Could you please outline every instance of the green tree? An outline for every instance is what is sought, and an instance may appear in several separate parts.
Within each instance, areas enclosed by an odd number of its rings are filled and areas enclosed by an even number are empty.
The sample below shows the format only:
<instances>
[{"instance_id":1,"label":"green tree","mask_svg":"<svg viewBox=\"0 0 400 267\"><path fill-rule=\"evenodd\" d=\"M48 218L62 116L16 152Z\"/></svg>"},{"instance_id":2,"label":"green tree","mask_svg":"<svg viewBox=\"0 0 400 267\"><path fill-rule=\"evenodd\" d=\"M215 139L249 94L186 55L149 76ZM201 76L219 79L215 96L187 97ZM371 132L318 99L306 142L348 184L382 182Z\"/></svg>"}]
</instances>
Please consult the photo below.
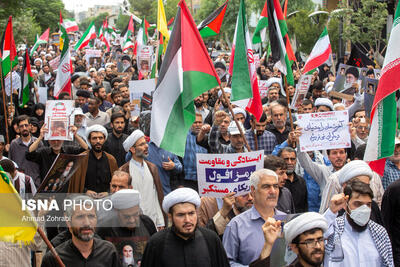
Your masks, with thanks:
<instances>
[{"instance_id":1,"label":"green tree","mask_svg":"<svg viewBox=\"0 0 400 267\"><path fill-rule=\"evenodd\" d=\"M313 1L311 0L289 0L287 10L287 14L289 14L295 11L305 10L306 11L312 11L315 9L315 5ZM249 0L248 2L252 9L258 11L258 13L260 13L264 6L265 2L264 0Z\"/></svg>"},{"instance_id":2,"label":"green tree","mask_svg":"<svg viewBox=\"0 0 400 267\"><path fill-rule=\"evenodd\" d=\"M64 18L67 18L68 13L65 11L64 6L62 0L53 0L49 1L45 0L26 0L26 6L23 7L24 9L27 8L31 9L33 12L33 16L36 22L40 25L41 29L46 29L49 27L54 33L58 28L60 10Z\"/></svg>"},{"instance_id":3,"label":"green tree","mask_svg":"<svg viewBox=\"0 0 400 267\"><path fill-rule=\"evenodd\" d=\"M0 2L0 25L2 25L2 26L6 24L9 16L11 15L14 17L18 16L23 10L23 8L26 4L27 0L17 0L19 1L13 0L3 0L1 1ZM0 31L3 31L3 27L2 29Z\"/></svg>"},{"instance_id":4,"label":"green tree","mask_svg":"<svg viewBox=\"0 0 400 267\"><path fill-rule=\"evenodd\" d=\"M30 46L34 44L34 42L36 34L41 34L41 28L38 23L34 20L33 11L31 10L26 10L24 13L17 17L13 20L13 32L16 45L17 44L26 44L30 45Z\"/></svg>"},{"instance_id":5,"label":"green tree","mask_svg":"<svg viewBox=\"0 0 400 267\"><path fill-rule=\"evenodd\" d=\"M155 10L153 7L152 2L154 2L157 4L158 1L138 0L129 0L129 1L131 5L131 12L138 16L142 18L146 16L147 20L151 18L153 22L155 21L154 16L157 16L157 7Z\"/></svg>"},{"instance_id":6,"label":"green tree","mask_svg":"<svg viewBox=\"0 0 400 267\"><path fill-rule=\"evenodd\" d=\"M130 18L128 15L124 15L121 13L120 12L116 21L116 29L120 29L118 30L123 31L128 23Z\"/></svg>"},{"instance_id":7,"label":"green tree","mask_svg":"<svg viewBox=\"0 0 400 267\"><path fill-rule=\"evenodd\" d=\"M89 26L92 21L94 21L96 32L99 30L103 23L103 22L107 16L109 16L110 15L106 12L100 14L95 17L91 17L87 18L80 23L79 25L79 29L84 32Z\"/></svg>"}]
</instances>

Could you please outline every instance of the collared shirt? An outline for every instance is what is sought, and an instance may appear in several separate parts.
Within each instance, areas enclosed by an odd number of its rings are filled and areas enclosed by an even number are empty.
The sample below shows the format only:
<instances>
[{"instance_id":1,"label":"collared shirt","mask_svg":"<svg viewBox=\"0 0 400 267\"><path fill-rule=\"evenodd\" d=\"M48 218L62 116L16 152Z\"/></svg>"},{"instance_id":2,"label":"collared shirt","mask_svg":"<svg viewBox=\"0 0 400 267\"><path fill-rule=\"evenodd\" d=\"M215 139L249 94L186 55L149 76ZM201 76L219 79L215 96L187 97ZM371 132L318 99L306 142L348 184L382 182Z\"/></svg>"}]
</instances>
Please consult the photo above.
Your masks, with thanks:
<instances>
[{"instance_id":1,"label":"collared shirt","mask_svg":"<svg viewBox=\"0 0 400 267\"><path fill-rule=\"evenodd\" d=\"M87 125L89 127L95 124L98 124L103 126L110 122L110 118L108 114L105 112L99 110L98 113L95 118L90 112L85 113Z\"/></svg>"},{"instance_id":2,"label":"collared shirt","mask_svg":"<svg viewBox=\"0 0 400 267\"><path fill-rule=\"evenodd\" d=\"M209 135L209 141L210 153L217 153L221 154L230 153L238 153L235 148L232 147L231 143L227 144L223 144L220 140L220 133L218 129L220 127L216 125L214 125L211 130L210 134ZM243 145L243 152L248 152L247 148Z\"/></svg>"},{"instance_id":3,"label":"collared shirt","mask_svg":"<svg viewBox=\"0 0 400 267\"><path fill-rule=\"evenodd\" d=\"M92 250L90 254L87 258L84 258L81 253L76 247L73 243L71 239L63 243L56 247L56 251L65 265L65 266L82 267L115 267L119 266L119 261L118 254L113 244L107 241L99 239L94 238ZM54 267L58 265L53 255L52 255L50 251L44 256L41 267Z\"/></svg>"},{"instance_id":4,"label":"collared shirt","mask_svg":"<svg viewBox=\"0 0 400 267\"><path fill-rule=\"evenodd\" d=\"M108 159L104 152L102 152L102 156L98 159L95 157L93 150L90 150L86 175L85 182L85 191L90 190L97 192L97 193L102 192L108 192L110 186L109 184L111 180L111 174Z\"/></svg>"},{"instance_id":5,"label":"collared shirt","mask_svg":"<svg viewBox=\"0 0 400 267\"><path fill-rule=\"evenodd\" d=\"M34 181L36 186L40 186L41 181L40 176L39 165L36 163L27 159L26 159L25 155L29 148L29 147L37 138L32 136L28 145L28 146L24 144L21 138L14 139L11 143L10 146L9 154L9 158L18 164L19 168L23 170L23 172L24 172L30 175ZM40 142L38 148L42 147L43 146L42 142Z\"/></svg>"},{"instance_id":6,"label":"collared shirt","mask_svg":"<svg viewBox=\"0 0 400 267\"><path fill-rule=\"evenodd\" d=\"M202 115L202 120L204 124L204 121L210 112L210 110L206 108L204 108L203 106L199 108L196 108L196 113L198 113Z\"/></svg>"},{"instance_id":7,"label":"collared shirt","mask_svg":"<svg viewBox=\"0 0 400 267\"><path fill-rule=\"evenodd\" d=\"M125 163L125 161L126 152L123 146L123 143L125 140L129 136L123 133L118 137L112 132L113 133L109 134L103 148L106 152L114 156L117 162L119 168L121 166Z\"/></svg>"},{"instance_id":8,"label":"collared shirt","mask_svg":"<svg viewBox=\"0 0 400 267\"><path fill-rule=\"evenodd\" d=\"M252 208L234 217L226 227L223 237L223 244L232 267L247 266L252 262L256 260L260 255L265 242L264 235L263 236L262 226L265 222L265 221L254 206ZM280 215L287 215L279 210L275 210L274 218L278 220Z\"/></svg>"},{"instance_id":9,"label":"collared shirt","mask_svg":"<svg viewBox=\"0 0 400 267\"><path fill-rule=\"evenodd\" d=\"M197 136L190 130L187 136L186 144L185 149L185 154L183 160L184 170L185 176L185 180L192 180L197 181L197 174L196 157L196 153L207 153L207 149L201 146L196 143L196 138Z\"/></svg>"},{"instance_id":10,"label":"collared shirt","mask_svg":"<svg viewBox=\"0 0 400 267\"><path fill-rule=\"evenodd\" d=\"M285 187L288 188L291 193L295 207L295 211L298 213L307 212L308 210L308 203L307 198L308 200L307 188L305 180L294 172L293 182L292 182L288 179L286 180Z\"/></svg>"},{"instance_id":11,"label":"collared shirt","mask_svg":"<svg viewBox=\"0 0 400 267\"><path fill-rule=\"evenodd\" d=\"M262 135L258 136L257 135L257 140L258 150L264 150L264 155L268 155L271 154L277 144L276 138L274 134L266 130L265 130ZM245 134L245 136L251 149L256 150L255 140L254 135L254 133L252 129L248 129Z\"/></svg>"},{"instance_id":12,"label":"collared shirt","mask_svg":"<svg viewBox=\"0 0 400 267\"><path fill-rule=\"evenodd\" d=\"M151 141L148 148L149 153L146 159L156 165L158 169L158 173L161 181L164 195L168 194L171 190L170 181L170 176L174 173L181 173L183 168L182 164L176 155L163 149L158 147ZM173 170L169 171L165 170L162 166L162 162L168 162L168 158L173 161L175 165Z\"/></svg>"},{"instance_id":13,"label":"collared shirt","mask_svg":"<svg viewBox=\"0 0 400 267\"><path fill-rule=\"evenodd\" d=\"M99 110L103 112L105 112L109 109L113 107L113 104L106 100L105 99L99 107ZM88 111L88 103L85 103L82 107L82 111L85 113L89 112Z\"/></svg>"},{"instance_id":14,"label":"collared shirt","mask_svg":"<svg viewBox=\"0 0 400 267\"><path fill-rule=\"evenodd\" d=\"M385 190L390 184L400 178L400 171L399 169L391 160L387 159L385 165L384 174L382 178L382 184Z\"/></svg>"}]
</instances>

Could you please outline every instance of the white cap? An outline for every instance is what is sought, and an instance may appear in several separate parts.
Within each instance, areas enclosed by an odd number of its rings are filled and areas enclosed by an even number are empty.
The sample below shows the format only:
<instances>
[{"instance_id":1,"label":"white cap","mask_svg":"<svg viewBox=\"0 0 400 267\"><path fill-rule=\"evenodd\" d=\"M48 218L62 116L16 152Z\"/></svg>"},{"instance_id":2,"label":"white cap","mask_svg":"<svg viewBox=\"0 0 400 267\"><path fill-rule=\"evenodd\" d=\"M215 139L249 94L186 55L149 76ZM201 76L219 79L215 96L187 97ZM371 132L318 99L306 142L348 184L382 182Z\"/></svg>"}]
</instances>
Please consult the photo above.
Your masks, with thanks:
<instances>
[{"instance_id":1,"label":"white cap","mask_svg":"<svg viewBox=\"0 0 400 267\"><path fill-rule=\"evenodd\" d=\"M235 121L232 121L229 126L228 129L229 134L232 135L236 135L240 134L240 131L238 127L237 126ZM241 122L239 120L238 123L243 133L245 132L245 130Z\"/></svg>"}]
</instances>

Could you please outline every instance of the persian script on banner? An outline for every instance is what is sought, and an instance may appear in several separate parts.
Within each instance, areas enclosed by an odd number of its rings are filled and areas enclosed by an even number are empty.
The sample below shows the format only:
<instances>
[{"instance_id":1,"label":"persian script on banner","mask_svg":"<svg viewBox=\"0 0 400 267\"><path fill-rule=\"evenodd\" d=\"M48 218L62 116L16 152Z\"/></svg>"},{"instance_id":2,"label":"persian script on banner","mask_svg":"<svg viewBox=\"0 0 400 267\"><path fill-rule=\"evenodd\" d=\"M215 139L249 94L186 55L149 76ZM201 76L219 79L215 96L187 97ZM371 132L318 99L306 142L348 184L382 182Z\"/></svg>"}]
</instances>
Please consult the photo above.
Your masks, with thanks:
<instances>
[{"instance_id":1,"label":"persian script on banner","mask_svg":"<svg viewBox=\"0 0 400 267\"><path fill-rule=\"evenodd\" d=\"M71 116L72 112L74 108L74 100L48 100L46 103L45 119L45 123L47 124L48 131L45 135L45 140L60 140L73 141L73 133L69 130L69 126L74 125L74 116Z\"/></svg>"},{"instance_id":2,"label":"persian script on banner","mask_svg":"<svg viewBox=\"0 0 400 267\"><path fill-rule=\"evenodd\" d=\"M349 121L348 117L349 117L347 109L342 111L337 111L306 114L302 114L298 115L298 126L302 128L302 134L300 137L300 148L302 152L308 151L343 148L351 147L351 140L348 123Z\"/></svg>"},{"instance_id":3,"label":"persian script on banner","mask_svg":"<svg viewBox=\"0 0 400 267\"><path fill-rule=\"evenodd\" d=\"M250 175L257 170L263 168L264 160L264 150L244 153L226 154L196 154L197 160L197 172L199 192L200 196L223 197L228 193L235 192L237 196L246 194L250 192Z\"/></svg>"}]
</instances>

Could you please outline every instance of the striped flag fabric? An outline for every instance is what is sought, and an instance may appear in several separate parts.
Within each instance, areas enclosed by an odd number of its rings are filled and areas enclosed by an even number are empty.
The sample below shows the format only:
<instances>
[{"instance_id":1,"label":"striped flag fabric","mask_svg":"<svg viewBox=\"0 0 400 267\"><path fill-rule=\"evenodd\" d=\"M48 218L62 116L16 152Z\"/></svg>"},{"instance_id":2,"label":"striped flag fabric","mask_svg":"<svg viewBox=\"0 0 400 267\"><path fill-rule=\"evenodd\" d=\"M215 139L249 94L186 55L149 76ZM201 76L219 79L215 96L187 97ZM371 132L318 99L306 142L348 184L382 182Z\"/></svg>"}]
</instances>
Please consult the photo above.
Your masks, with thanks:
<instances>
[{"instance_id":1,"label":"striped flag fabric","mask_svg":"<svg viewBox=\"0 0 400 267\"><path fill-rule=\"evenodd\" d=\"M149 24L146 20L145 18L144 18L141 23L140 27L138 31L134 48L134 53L136 56L139 50L140 50L140 46L145 45L147 44L148 38L148 30Z\"/></svg>"},{"instance_id":2,"label":"striped flag fabric","mask_svg":"<svg viewBox=\"0 0 400 267\"><path fill-rule=\"evenodd\" d=\"M266 1L263 8L262 12L261 12L259 20L255 30L253 34L252 42L255 44L260 43L265 41L266 37L266 30L268 27L268 16L267 1Z\"/></svg>"},{"instance_id":3,"label":"striped flag fabric","mask_svg":"<svg viewBox=\"0 0 400 267\"><path fill-rule=\"evenodd\" d=\"M107 48L107 52L111 51L110 50L109 38L108 25L107 19L106 18L103 22L102 26L100 28L99 33L99 37L100 41L102 41L106 47Z\"/></svg>"},{"instance_id":4,"label":"striped flag fabric","mask_svg":"<svg viewBox=\"0 0 400 267\"><path fill-rule=\"evenodd\" d=\"M198 29L202 38L218 35L220 31L221 27L227 7L228 1L228 0L226 2L213 12L197 26Z\"/></svg>"},{"instance_id":5,"label":"striped flag fabric","mask_svg":"<svg viewBox=\"0 0 400 267\"><path fill-rule=\"evenodd\" d=\"M164 9L163 2L162 0L158 0L158 4L157 21L157 30L162 33L164 37L168 40L170 35L168 29L165 12Z\"/></svg>"},{"instance_id":6,"label":"striped flag fabric","mask_svg":"<svg viewBox=\"0 0 400 267\"><path fill-rule=\"evenodd\" d=\"M260 94L259 95L258 81L251 43L250 36L247 25L246 12L244 0L241 0L237 19L236 26L232 48L231 58L229 72L232 77L232 81L231 85L232 91L232 99L233 101L251 98L246 108L247 111L254 115L257 120L259 120L263 112Z\"/></svg>"},{"instance_id":7,"label":"striped flag fabric","mask_svg":"<svg viewBox=\"0 0 400 267\"><path fill-rule=\"evenodd\" d=\"M71 58L69 46L69 38L67 34L65 41L64 39L64 46L60 56L60 60L58 68L54 87L54 91L53 93L55 97L58 97L61 92L67 92L71 97L71 75L72 69L71 62Z\"/></svg>"},{"instance_id":8,"label":"striped flag fabric","mask_svg":"<svg viewBox=\"0 0 400 267\"><path fill-rule=\"evenodd\" d=\"M220 81L209 56L207 50L184 0L181 0L178 5L178 9L170 39L161 67L157 84L153 97L153 102L151 116L151 124L150 139L158 146L164 149L180 156L184 155L187 134L195 119L195 114L194 99L203 93L219 85Z\"/></svg>"},{"instance_id":9,"label":"striped flag fabric","mask_svg":"<svg viewBox=\"0 0 400 267\"><path fill-rule=\"evenodd\" d=\"M75 50L79 50L84 48L88 45L91 40L96 38L97 37L95 29L94 21L92 21L87 29L75 46L74 48Z\"/></svg>"},{"instance_id":10,"label":"striped flag fabric","mask_svg":"<svg viewBox=\"0 0 400 267\"><path fill-rule=\"evenodd\" d=\"M31 67L30 62L28 51L26 49L24 60L23 71L21 76L21 80L22 88L19 89L19 105L22 109L28 102L30 97L30 87L32 81L33 83L33 75L31 71Z\"/></svg>"},{"instance_id":11,"label":"striped flag fabric","mask_svg":"<svg viewBox=\"0 0 400 267\"><path fill-rule=\"evenodd\" d=\"M318 67L324 63L328 60L332 52L327 27L325 27L319 38L316 43L311 52L304 67L303 73L306 73Z\"/></svg>"},{"instance_id":12,"label":"striped flag fabric","mask_svg":"<svg viewBox=\"0 0 400 267\"><path fill-rule=\"evenodd\" d=\"M46 44L48 42L49 38L49 36L50 28L48 28L39 38L37 34L36 37L35 43L31 49L30 54L31 57L33 54L41 44Z\"/></svg>"},{"instance_id":13,"label":"striped flag fabric","mask_svg":"<svg viewBox=\"0 0 400 267\"><path fill-rule=\"evenodd\" d=\"M134 44L132 41L133 35L134 33L134 29L133 16L130 16L129 22L128 23L125 29L121 34L121 35L123 39L122 43L122 47L123 51L124 51L130 48L134 48Z\"/></svg>"},{"instance_id":14,"label":"striped flag fabric","mask_svg":"<svg viewBox=\"0 0 400 267\"><path fill-rule=\"evenodd\" d=\"M288 37L288 30L286 22L282 12L282 9L280 5L279 0L267 0L268 18L268 24L269 36L271 47L272 57L279 60L275 66L286 76L288 84L294 85L294 79L291 67L291 63L289 57L288 50L288 43L290 47L290 43ZM294 56L295 55L291 55L292 61Z\"/></svg>"},{"instance_id":15,"label":"striped flag fabric","mask_svg":"<svg viewBox=\"0 0 400 267\"><path fill-rule=\"evenodd\" d=\"M385 158L392 156L394 151L395 145L396 127L397 123L396 116L396 92L400 87L400 80L397 75L400 73L400 51L397 46L400 42L400 5L397 6L392 28L382 69L381 74L371 111L371 127L366 148L364 160L370 163L371 168L379 174L383 174L385 163Z\"/></svg>"},{"instance_id":16,"label":"striped flag fabric","mask_svg":"<svg viewBox=\"0 0 400 267\"><path fill-rule=\"evenodd\" d=\"M68 33L76 31L79 31L79 29L78 25L75 20L71 18L72 19L64 19L63 22L65 28L67 32Z\"/></svg>"},{"instance_id":17,"label":"striped flag fabric","mask_svg":"<svg viewBox=\"0 0 400 267\"><path fill-rule=\"evenodd\" d=\"M6 75L10 72L11 68L15 67L18 63L17 54L16 48L14 40L12 22L12 16L9 16L8 22L0 44L2 58L1 59L2 69L3 73L3 77L8 76Z\"/></svg>"}]
</instances>

